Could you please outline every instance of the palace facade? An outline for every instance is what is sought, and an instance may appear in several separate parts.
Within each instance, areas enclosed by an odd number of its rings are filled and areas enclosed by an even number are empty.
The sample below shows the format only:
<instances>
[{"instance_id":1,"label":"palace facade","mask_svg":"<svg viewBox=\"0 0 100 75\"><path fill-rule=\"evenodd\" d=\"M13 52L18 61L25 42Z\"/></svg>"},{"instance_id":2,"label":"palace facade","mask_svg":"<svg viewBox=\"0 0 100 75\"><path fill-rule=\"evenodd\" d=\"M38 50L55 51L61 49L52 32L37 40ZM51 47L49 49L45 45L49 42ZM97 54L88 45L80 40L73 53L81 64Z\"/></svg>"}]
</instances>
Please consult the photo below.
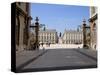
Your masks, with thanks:
<instances>
[{"instance_id":1,"label":"palace facade","mask_svg":"<svg viewBox=\"0 0 100 75\"><path fill-rule=\"evenodd\" d=\"M90 26L90 31L91 35L90 33L91 39L91 45L90 45L92 49L97 49L97 24L98 26L97 21L98 21L97 16L97 7L91 6L90 9L90 20L89 18Z\"/></svg>"},{"instance_id":2,"label":"palace facade","mask_svg":"<svg viewBox=\"0 0 100 75\"><path fill-rule=\"evenodd\" d=\"M15 14L16 18L16 31L15 29L16 33L16 50L18 51L19 50L23 50L27 48L29 35L29 26L31 23L30 10L30 4L29 3L19 2L14 3L16 4L16 16Z\"/></svg>"},{"instance_id":3,"label":"palace facade","mask_svg":"<svg viewBox=\"0 0 100 75\"><path fill-rule=\"evenodd\" d=\"M39 33L39 43L47 44L48 43L53 44L57 43L58 38L57 33L58 32L54 29L47 29L43 30L40 30Z\"/></svg>"},{"instance_id":4,"label":"palace facade","mask_svg":"<svg viewBox=\"0 0 100 75\"><path fill-rule=\"evenodd\" d=\"M62 38L64 44L82 44L83 42L83 35L82 31L70 30L65 30L63 35Z\"/></svg>"}]
</instances>

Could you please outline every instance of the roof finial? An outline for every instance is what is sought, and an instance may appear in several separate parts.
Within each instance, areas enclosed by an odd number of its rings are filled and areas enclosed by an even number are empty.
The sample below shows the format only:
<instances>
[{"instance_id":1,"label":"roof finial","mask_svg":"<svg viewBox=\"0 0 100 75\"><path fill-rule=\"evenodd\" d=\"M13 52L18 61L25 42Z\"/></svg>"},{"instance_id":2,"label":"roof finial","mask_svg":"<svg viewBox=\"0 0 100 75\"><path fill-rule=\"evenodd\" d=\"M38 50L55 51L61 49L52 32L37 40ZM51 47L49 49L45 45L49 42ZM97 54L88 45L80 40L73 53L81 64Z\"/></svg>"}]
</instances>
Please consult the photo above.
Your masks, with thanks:
<instances>
[{"instance_id":1,"label":"roof finial","mask_svg":"<svg viewBox=\"0 0 100 75\"><path fill-rule=\"evenodd\" d=\"M35 20L37 23L39 20L37 16Z\"/></svg>"},{"instance_id":2,"label":"roof finial","mask_svg":"<svg viewBox=\"0 0 100 75\"><path fill-rule=\"evenodd\" d=\"M86 20L84 18L83 20L83 24L86 24Z\"/></svg>"}]
</instances>

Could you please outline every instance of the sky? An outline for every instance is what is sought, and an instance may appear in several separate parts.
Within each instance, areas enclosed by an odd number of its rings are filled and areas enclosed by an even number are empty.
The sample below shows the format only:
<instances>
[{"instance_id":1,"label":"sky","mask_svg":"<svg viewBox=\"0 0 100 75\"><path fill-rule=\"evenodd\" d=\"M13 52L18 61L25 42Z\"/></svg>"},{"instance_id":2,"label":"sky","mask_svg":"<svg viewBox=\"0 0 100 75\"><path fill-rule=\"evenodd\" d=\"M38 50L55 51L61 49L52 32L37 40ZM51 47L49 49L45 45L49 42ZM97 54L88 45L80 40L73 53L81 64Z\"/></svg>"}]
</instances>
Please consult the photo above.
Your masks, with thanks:
<instances>
[{"instance_id":1,"label":"sky","mask_svg":"<svg viewBox=\"0 0 100 75\"><path fill-rule=\"evenodd\" d=\"M41 24L45 24L45 27L48 29L55 29L58 31L56 32L61 32L63 33L65 29L68 30L73 29L71 30L76 30L79 25L83 25L82 24L83 19L86 19L88 25L88 20L90 15L89 12L89 7L87 6L81 6L67 5L51 4L36 3L32 3L31 6L31 15L33 19L32 22L33 23L35 22L35 18L38 17L39 19L39 23Z\"/></svg>"}]
</instances>

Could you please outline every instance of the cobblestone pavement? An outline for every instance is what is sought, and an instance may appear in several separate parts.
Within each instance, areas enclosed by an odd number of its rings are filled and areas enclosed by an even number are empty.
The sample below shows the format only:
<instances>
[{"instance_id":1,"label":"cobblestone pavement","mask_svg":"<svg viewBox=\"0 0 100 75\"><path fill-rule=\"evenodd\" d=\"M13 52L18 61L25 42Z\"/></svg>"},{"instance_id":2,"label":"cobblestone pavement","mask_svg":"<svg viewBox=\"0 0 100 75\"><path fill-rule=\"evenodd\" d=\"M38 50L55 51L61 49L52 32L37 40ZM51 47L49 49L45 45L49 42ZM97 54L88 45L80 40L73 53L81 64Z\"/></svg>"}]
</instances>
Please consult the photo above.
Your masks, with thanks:
<instances>
[{"instance_id":1,"label":"cobblestone pavement","mask_svg":"<svg viewBox=\"0 0 100 75\"><path fill-rule=\"evenodd\" d=\"M34 60L33 57L37 55L34 55L37 54L38 56L39 52L37 50L36 53L34 52L35 53L29 52L27 52L21 55L22 56L21 59L19 55L21 54L17 55L18 57L18 58L17 62L21 61L25 61L30 59L29 58L33 60L28 61L30 62L26 64L21 67L18 68L20 72L21 71L32 71L47 70L51 70L55 69L53 70L60 69L67 69L82 68L92 68L97 67L97 52L92 50L78 49L49 49L45 50L40 50L40 54L41 54L39 57ZM42 55L41 53L42 51ZM25 55L26 54L28 55ZM25 59L27 60L24 60Z\"/></svg>"},{"instance_id":2,"label":"cobblestone pavement","mask_svg":"<svg viewBox=\"0 0 100 75\"><path fill-rule=\"evenodd\" d=\"M76 51L80 53L89 57L97 61L97 50L84 49L75 49Z\"/></svg>"},{"instance_id":3,"label":"cobblestone pavement","mask_svg":"<svg viewBox=\"0 0 100 75\"><path fill-rule=\"evenodd\" d=\"M46 50L32 50L34 51L30 50L31 51L22 50L24 51L17 52L16 55L16 68L19 69L30 63L32 61L36 59L40 56L42 56L45 52L46 54Z\"/></svg>"}]
</instances>

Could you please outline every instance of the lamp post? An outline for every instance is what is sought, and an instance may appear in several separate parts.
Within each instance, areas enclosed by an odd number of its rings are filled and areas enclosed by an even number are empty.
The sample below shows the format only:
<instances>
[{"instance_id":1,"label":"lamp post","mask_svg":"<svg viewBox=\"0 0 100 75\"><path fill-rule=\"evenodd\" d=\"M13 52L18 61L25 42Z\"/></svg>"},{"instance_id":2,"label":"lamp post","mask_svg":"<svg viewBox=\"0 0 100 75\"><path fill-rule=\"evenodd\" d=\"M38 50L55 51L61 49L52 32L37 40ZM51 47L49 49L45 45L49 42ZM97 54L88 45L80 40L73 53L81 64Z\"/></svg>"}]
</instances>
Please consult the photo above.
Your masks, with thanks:
<instances>
[{"instance_id":1,"label":"lamp post","mask_svg":"<svg viewBox=\"0 0 100 75\"><path fill-rule=\"evenodd\" d=\"M35 28L36 39L34 45L35 49L37 49L38 51L39 47L39 41L38 37L39 33L39 28L45 25L41 24L40 25L38 21L39 21L38 17L37 16L35 20L36 21L34 26L30 26L31 28Z\"/></svg>"},{"instance_id":2,"label":"lamp post","mask_svg":"<svg viewBox=\"0 0 100 75\"><path fill-rule=\"evenodd\" d=\"M86 44L86 27L85 29L86 25L86 22L84 18L83 23L83 48L85 48Z\"/></svg>"},{"instance_id":3,"label":"lamp post","mask_svg":"<svg viewBox=\"0 0 100 75\"><path fill-rule=\"evenodd\" d=\"M87 35L87 30L91 28L90 27L86 25L86 22L84 18L83 23L83 48L86 48L87 46L87 37L90 37L88 36ZM90 46L90 41L89 44Z\"/></svg>"}]
</instances>

